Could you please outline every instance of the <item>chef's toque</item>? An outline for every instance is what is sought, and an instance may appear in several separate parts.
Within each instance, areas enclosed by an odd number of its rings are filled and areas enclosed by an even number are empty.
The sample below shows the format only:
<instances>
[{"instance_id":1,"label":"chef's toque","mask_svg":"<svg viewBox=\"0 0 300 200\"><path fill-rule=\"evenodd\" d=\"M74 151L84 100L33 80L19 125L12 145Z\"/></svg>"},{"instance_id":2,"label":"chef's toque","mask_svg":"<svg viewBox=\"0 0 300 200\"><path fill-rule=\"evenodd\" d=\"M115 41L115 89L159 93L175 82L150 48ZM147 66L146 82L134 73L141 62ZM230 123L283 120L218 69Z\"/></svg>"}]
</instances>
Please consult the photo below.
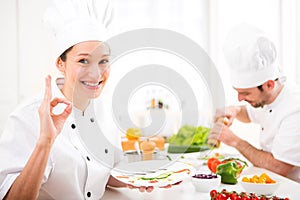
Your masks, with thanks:
<instances>
[{"instance_id":1,"label":"chef's toque","mask_svg":"<svg viewBox=\"0 0 300 200\"><path fill-rule=\"evenodd\" d=\"M44 15L44 22L49 26L53 33L55 40L55 53L56 59L66 50L72 46L81 42L88 41L105 41L107 38L107 28L110 23L112 16L112 10L110 0L54 0L53 5L47 9Z\"/></svg>"},{"instance_id":2,"label":"chef's toque","mask_svg":"<svg viewBox=\"0 0 300 200\"><path fill-rule=\"evenodd\" d=\"M250 25L246 24L240 24L232 29L229 33L226 39L223 47L225 59L229 65L231 77L232 86L235 88L249 88L256 87L260 85L269 80L273 80L280 77L278 66L276 63L277 52L276 51L275 46L272 41L267 38L262 31Z\"/></svg>"}]
</instances>

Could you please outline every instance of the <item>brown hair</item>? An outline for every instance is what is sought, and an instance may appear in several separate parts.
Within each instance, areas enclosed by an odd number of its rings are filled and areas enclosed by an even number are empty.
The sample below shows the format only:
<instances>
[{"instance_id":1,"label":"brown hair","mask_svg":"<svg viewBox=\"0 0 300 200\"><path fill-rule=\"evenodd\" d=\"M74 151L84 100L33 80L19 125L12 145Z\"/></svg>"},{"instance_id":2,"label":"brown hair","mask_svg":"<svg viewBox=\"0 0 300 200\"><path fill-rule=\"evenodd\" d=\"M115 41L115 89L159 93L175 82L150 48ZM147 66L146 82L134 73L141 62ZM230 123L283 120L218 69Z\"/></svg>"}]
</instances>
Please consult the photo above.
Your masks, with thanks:
<instances>
[{"instance_id":1,"label":"brown hair","mask_svg":"<svg viewBox=\"0 0 300 200\"><path fill-rule=\"evenodd\" d=\"M67 58L67 54L70 50L71 52L71 49L74 47L72 46L70 47L61 54L60 57L63 62L65 62Z\"/></svg>"}]
</instances>

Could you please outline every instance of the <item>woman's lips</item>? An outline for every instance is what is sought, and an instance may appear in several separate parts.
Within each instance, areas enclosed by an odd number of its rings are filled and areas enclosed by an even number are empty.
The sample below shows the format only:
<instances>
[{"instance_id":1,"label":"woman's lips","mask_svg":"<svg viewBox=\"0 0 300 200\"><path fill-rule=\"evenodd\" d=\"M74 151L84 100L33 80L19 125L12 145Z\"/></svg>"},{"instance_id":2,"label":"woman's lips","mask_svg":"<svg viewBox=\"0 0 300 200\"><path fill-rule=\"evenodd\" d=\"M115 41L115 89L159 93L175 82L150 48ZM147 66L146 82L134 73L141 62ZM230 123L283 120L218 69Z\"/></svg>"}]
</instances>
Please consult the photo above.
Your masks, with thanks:
<instances>
[{"instance_id":1,"label":"woman's lips","mask_svg":"<svg viewBox=\"0 0 300 200\"><path fill-rule=\"evenodd\" d=\"M81 81L81 83L85 86L90 89L98 89L103 81L101 79L101 81L96 83L94 82Z\"/></svg>"}]
</instances>

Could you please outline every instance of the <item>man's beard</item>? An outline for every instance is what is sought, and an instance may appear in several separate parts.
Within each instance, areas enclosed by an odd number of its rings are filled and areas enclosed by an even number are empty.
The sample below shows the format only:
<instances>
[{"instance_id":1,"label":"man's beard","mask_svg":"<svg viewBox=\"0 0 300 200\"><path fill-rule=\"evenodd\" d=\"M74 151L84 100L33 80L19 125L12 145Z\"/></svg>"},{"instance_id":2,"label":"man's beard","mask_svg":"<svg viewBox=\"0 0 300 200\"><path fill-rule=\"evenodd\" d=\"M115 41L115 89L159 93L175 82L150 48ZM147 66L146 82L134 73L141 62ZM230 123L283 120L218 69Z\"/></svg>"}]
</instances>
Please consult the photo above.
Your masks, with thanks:
<instances>
[{"instance_id":1,"label":"man's beard","mask_svg":"<svg viewBox=\"0 0 300 200\"><path fill-rule=\"evenodd\" d=\"M261 102L257 102L254 104L250 104L252 107L257 108L261 107L261 108L265 107L263 106L267 104L263 101Z\"/></svg>"}]
</instances>

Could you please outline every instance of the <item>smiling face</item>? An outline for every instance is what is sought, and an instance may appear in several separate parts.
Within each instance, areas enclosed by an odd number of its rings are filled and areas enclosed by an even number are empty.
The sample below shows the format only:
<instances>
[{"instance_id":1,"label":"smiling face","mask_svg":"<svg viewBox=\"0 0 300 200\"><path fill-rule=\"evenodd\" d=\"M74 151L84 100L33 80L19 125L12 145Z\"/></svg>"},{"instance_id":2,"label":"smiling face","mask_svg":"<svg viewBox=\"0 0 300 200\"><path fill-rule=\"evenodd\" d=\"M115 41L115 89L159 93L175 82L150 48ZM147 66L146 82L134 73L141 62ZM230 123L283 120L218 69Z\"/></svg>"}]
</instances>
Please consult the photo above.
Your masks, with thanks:
<instances>
[{"instance_id":1,"label":"smiling face","mask_svg":"<svg viewBox=\"0 0 300 200\"><path fill-rule=\"evenodd\" d=\"M257 87L242 89L238 88L234 88L238 93L238 100L240 101L244 101L248 102L251 106L256 107L254 108L262 107L267 104L270 104L274 99L274 90L273 92L274 85L274 81L270 80L269 80L262 85L261 90Z\"/></svg>"},{"instance_id":2,"label":"smiling face","mask_svg":"<svg viewBox=\"0 0 300 200\"><path fill-rule=\"evenodd\" d=\"M90 41L84 42L74 45L67 53L65 62L60 58L58 59L57 64L58 69L65 75L65 82L62 91L66 98L72 101L74 105L80 109L84 110L88 104L90 99L95 98L99 96L106 82L109 75L110 69L109 65L110 57L110 51L109 47L105 44L97 41Z\"/></svg>"}]
</instances>

